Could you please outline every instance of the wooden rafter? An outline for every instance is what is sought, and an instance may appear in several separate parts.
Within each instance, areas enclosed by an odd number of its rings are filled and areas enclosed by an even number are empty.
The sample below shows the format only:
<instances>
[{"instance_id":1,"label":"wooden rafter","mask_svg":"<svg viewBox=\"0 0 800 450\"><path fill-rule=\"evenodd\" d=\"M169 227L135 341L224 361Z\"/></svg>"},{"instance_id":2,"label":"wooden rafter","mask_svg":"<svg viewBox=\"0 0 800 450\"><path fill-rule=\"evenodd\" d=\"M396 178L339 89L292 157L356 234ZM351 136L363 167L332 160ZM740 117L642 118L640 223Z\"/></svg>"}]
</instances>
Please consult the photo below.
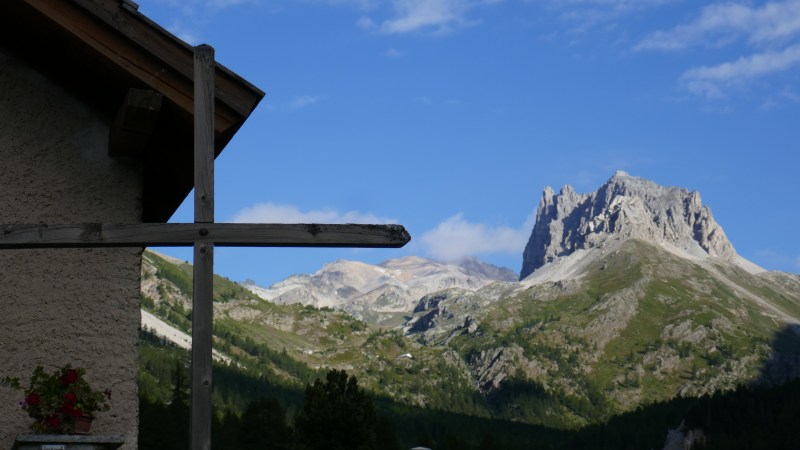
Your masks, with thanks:
<instances>
[{"instance_id":1,"label":"wooden rafter","mask_svg":"<svg viewBox=\"0 0 800 450\"><path fill-rule=\"evenodd\" d=\"M127 8L118 0L14 0L24 2L75 37L83 44L154 90L159 92L188 113L193 111L192 48L137 12ZM221 134L238 125L242 117L247 117L264 94L219 64L215 64L216 99L218 103L215 120L215 131Z\"/></svg>"}]
</instances>

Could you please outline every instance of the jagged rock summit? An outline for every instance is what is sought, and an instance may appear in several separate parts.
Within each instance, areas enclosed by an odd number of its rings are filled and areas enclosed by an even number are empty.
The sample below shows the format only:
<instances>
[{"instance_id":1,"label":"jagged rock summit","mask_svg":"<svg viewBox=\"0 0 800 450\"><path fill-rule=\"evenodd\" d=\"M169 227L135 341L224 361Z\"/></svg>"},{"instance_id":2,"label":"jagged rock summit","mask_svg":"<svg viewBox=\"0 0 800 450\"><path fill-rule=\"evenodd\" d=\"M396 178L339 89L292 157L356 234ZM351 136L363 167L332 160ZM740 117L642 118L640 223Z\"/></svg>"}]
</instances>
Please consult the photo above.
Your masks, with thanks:
<instances>
[{"instance_id":1,"label":"jagged rock summit","mask_svg":"<svg viewBox=\"0 0 800 450\"><path fill-rule=\"evenodd\" d=\"M596 191L588 194L577 194L570 185L565 185L557 195L549 186L545 188L537 210L537 219L524 252L520 281L544 266L581 251L602 248L611 243L636 238L658 244L691 257L700 258L714 257L728 261L754 273L764 270L740 257L726 236L722 228L714 219L710 209L703 205L699 192L677 187L665 187L648 180L630 175L623 171L618 171Z\"/></svg>"}]
</instances>

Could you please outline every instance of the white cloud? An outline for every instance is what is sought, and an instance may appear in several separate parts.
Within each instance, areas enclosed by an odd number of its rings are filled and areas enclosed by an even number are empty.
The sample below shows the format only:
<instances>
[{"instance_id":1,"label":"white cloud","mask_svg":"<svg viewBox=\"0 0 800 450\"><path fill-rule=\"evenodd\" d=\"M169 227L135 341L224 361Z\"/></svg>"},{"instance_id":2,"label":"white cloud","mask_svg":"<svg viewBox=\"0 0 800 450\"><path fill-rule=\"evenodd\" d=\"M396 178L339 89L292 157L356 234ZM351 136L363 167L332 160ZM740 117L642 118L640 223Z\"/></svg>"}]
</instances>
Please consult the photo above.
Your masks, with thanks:
<instances>
[{"instance_id":1,"label":"white cloud","mask_svg":"<svg viewBox=\"0 0 800 450\"><path fill-rule=\"evenodd\" d=\"M673 3L676 0L533 0L539 3L546 3L553 7L566 8L590 8L611 13L621 13L648 8L654 7L669 3Z\"/></svg>"},{"instance_id":2,"label":"white cloud","mask_svg":"<svg viewBox=\"0 0 800 450\"><path fill-rule=\"evenodd\" d=\"M459 27L467 26L476 22L466 18L466 14L475 7L499 3L504 0L300 0L308 3L356 9L365 15L356 20L355 25L366 30L374 30L388 34L400 34L419 31L429 32L433 34L443 34ZM197 25L209 23L218 10L252 4L265 4L264 0L156 0L180 11L181 15L193 18ZM383 16L377 20L375 16Z\"/></svg>"},{"instance_id":3,"label":"white cloud","mask_svg":"<svg viewBox=\"0 0 800 450\"><path fill-rule=\"evenodd\" d=\"M239 5L245 3L251 2L255 0L207 0L206 5L212 8L225 8Z\"/></svg>"},{"instance_id":4,"label":"white cloud","mask_svg":"<svg viewBox=\"0 0 800 450\"><path fill-rule=\"evenodd\" d=\"M197 13L199 9L204 8L208 10L221 9L237 6L247 3L259 3L263 0L156 0L160 3L165 4L171 7L180 8L183 15L192 15Z\"/></svg>"},{"instance_id":5,"label":"white cloud","mask_svg":"<svg viewBox=\"0 0 800 450\"><path fill-rule=\"evenodd\" d=\"M613 22L625 15L675 2L677 0L533 0L534 2L544 4L550 8L559 11L561 19L577 24L577 26L569 30L572 33L584 33L598 25L606 26L610 23L614 26Z\"/></svg>"},{"instance_id":6,"label":"white cloud","mask_svg":"<svg viewBox=\"0 0 800 450\"><path fill-rule=\"evenodd\" d=\"M204 39L205 31L213 21L214 17L220 10L250 4L259 4L264 0L153 0L175 10L175 20L165 28L180 39L192 45L198 45ZM144 15L149 15L148 5L141 5L139 9Z\"/></svg>"},{"instance_id":7,"label":"white cloud","mask_svg":"<svg viewBox=\"0 0 800 450\"><path fill-rule=\"evenodd\" d=\"M289 104L289 109L295 110L303 108L318 102L321 98L317 96L304 95L294 98Z\"/></svg>"},{"instance_id":8,"label":"white cloud","mask_svg":"<svg viewBox=\"0 0 800 450\"><path fill-rule=\"evenodd\" d=\"M800 95L798 94L792 89L788 87L785 87L779 94L781 97L789 100L793 102L800 102Z\"/></svg>"},{"instance_id":9,"label":"white cloud","mask_svg":"<svg viewBox=\"0 0 800 450\"><path fill-rule=\"evenodd\" d=\"M394 48L391 48L386 51L386 56L394 58L398 58L403 56L405 54L404 53Z\"/></svg>"},{"instance_id":10,"label":"white cloud","mask_svg":"<svg viewBox=\"0 0 800 450\"><path fill-rule=\"evenodd\" d=\"M657 31L639 42L633 49L637 50L678 50L697 45L710 46L723 46L734 42L741 37L746 37L749 43L759 45L784 42L800 34L800 0L788 0L783 2L774 2L766 4L759 8L740 4L713 4L704 8L697 19L687 24L679 25L668 31Z\"/></svg>"},{"instance_id":11,"label":"white cloud","mask_svg":"<svg viewBox=\"0 0 800 450\"><path fill-rule=\"evenodd\" d=\"M197 45L201 43L201 38L191 27L186 25L183 20L175 20L165 27L171 33L180 39L191 45Z\"/></svg>"},{"instance_id":12,"label":"white cloud","mask_svg":"<svg viewBox=\"0 0 800 450\"><path fill-rule=\"evenodd\" d=\"M752 260L761 266L768 270L780 270L789 272L796 271L800 272L800 256L794 257L769 249L762 249L755 252L755 254Z\"/></svg>"},{"instance_id":13,"label":"white cloud","mask_svg":"<svg viewBox=\"0 0 800 450\"><path fill-rule=\"evenodd\" d=\"M656 31L643 39L632 48L637 51L653 50L660 51L674 51L697 47L709 49L725 47L741 42L752 48L749 55L745 54L736 59L716 64L693 67L684 71L679 80L689 92L709 98L723 98L729 88L745 86L755 80L792 69L800 62L800 0L772 1L759 6L752 6L748 3L717 3L704 7L694 20L665 31Z\"/></svg>"},{"instance_id":14,"label":"white cloud","mask_svg":"<svg viewBox=\"0 0 800 450\"><path fill-rule=\"evenodd\" d=\"M535 215L530 216L523 226L517 229L504 226L491 227L485 224L469 222L459 213L438 224L434 229L424 233L419 240L431 257L445 261L456 261L468 256L475 256L484 254L521 254L528 240L535 221Z\"/></svg>"},{"instance_id":15,"label":"white cloud","mask_svg":"<svg viewBox=\"0 0 800 450\"><path fill-rule=\"evenodd\" d=\"M745 57L741 57L736 61L728 62L713 66L702 66L689 69L681 76L681 80L686 84L688 89L692 92L710 97L723 97L722 91L724 87L740 83L769 74L786 70L800 63L800 44L796 44L779 51L765 52Z\"/></svg>"},{"instance_id":16,"label":"white cloud","mask_svg":"<svg viewBox=\"0 0 800 450\"><path fill-rule=\"evenodd\" d=\"M369 17L365 16L362 16L356 23L357 26L364 29L372 29L376 27L377 27L377 25L374 20Z\"/></svg>"},{"instance_id":17,"label":"white cloud","mask_svg":"<svg viewBox=\"0 0 800 450\"><path fill-rule=\"evenodd\" d=\"M474 9L481 6L489 6L497 4L504 0L390 0L390 4L395 13L391 18L381 21L378 30L385 34L399 34L423 31L436 35L445 34L457 28L474 25L481 21L474 19L468 19L467 14ZM362 22L358 25L363 27Z\"/></svg>"},{"instance_id":18,"label":"white cloud","mask_svg":"<svg viewBox=\"0 0 800 450\"><path fill-rule=\"evenodd\" d=\"M343 212L332 209L301 211L295 206L270 203L260 203L244 209L236 213L230 221L236 223L350 223L373 224L384 224L399 223L396 219L380 217L370 213L363 213L359 211L347 211Z\"/></svg>"},{"instance_id":19,"label":"white cloud","mask_svg":"<svg viewBox=\"0 0 800 450\"><path fill-rule=\"evenodd\" d=\"M675 0L550 0L550 3L555 3L559 5L582 6L587 5L597 7L604 7L617 10L626 10L659 5L671 2Z\"/></svg>"},{"instance_id":20,"label":"white cloud","mask_svg":"<svg viewBox=\"0 0 800 450\"><path fill-rule=\"evenodd\" d=\"M736 79L756 77L777 71L784 70L800 61L800 43L778 52L768 52L740 58L736 61L713 66L692 68L685 73L684 77L690 79L701 79L719 81L728 81Z\"/></svg>"},{"instance_id":21,"label":"white cloud","mask_svg":"<svg viewBox=\"0 0 800 450\"><path fill-rule=\"evenodd\" d=\"M426 28L432 28L438 32L445 32L453 26L463 22L465 12L470 6L468 1L462 0L394 0L393 4L397 14L396 18L385 21L381 24L380 30L386 34L404 33Z\"/></svg>"}]
</instances>

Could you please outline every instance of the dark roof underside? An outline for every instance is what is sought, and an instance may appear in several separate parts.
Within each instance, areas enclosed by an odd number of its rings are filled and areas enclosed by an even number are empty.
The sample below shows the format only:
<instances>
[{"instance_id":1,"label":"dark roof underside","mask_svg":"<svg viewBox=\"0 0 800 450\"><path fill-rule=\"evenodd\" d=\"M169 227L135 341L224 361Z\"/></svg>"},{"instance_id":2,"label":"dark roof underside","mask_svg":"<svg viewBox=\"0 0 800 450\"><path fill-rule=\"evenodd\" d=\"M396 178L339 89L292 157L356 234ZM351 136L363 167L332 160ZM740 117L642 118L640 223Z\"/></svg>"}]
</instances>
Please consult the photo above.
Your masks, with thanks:
<instances>
[{"instance_id":1,"label":"dark roof underside","mask_svg":"<svg viewBox=\"0 0 800 450\"><path fill-rule=\"evenodd\" d=\"M193 188L193 53L192 48L137 12L130 2L119 0L1 0L0 5L0 41L4 47L57 83L82 98L112 122L130 88L156 91L163 95L163 102L154 128L141 157L144 165L143 222L166 222ZM218 63L215 78L216 85L215 150L219 154L263 97L264 93Z\"/></svg>"}]
</instances>

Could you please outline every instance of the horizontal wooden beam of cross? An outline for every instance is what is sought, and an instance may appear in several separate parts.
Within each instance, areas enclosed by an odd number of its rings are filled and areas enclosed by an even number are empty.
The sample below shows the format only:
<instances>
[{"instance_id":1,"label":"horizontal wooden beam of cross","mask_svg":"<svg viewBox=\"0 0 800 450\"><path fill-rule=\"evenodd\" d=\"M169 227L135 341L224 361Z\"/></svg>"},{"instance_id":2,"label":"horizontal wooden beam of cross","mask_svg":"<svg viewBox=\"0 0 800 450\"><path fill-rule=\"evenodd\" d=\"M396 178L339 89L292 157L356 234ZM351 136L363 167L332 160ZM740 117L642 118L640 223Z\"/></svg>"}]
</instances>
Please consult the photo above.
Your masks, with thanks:
<instances>
[{"instance_id":1,"label":"horizontal wooden beam of cross","mask_svg":"<svg viewBox=\"0 0 800 450\"><path fill-rule=\"evenodd\" d=\"M89 223L85 224L12 224L0 226L0 249L127 247L192 246L198 243L214 244L221 247L350 247L373 248L400 248L410 241L410 236L402 225L329 224L259 224L237 223L166 223L110 224Z\"/></svg>"},{"instance_id":2,"label":"horizontal wooden beam of cross","mask_svg":"<svg viewBox=\"0 0 800 450\"><path fill-rule=\"evenodd\" d=\"M192 336L191 427L191 450L210 450L212 406L213 258L215 246L264 247L333 247L400 248L410 241L410 234L401 225L329 224L266 224L214 223L214 212L215 64L213 47L201 45L194 48L194 157L195 223L73 224L16 224L0 225L0 249L94 248L111 247L194 246Z\"/></svg>"}]
</instances>

